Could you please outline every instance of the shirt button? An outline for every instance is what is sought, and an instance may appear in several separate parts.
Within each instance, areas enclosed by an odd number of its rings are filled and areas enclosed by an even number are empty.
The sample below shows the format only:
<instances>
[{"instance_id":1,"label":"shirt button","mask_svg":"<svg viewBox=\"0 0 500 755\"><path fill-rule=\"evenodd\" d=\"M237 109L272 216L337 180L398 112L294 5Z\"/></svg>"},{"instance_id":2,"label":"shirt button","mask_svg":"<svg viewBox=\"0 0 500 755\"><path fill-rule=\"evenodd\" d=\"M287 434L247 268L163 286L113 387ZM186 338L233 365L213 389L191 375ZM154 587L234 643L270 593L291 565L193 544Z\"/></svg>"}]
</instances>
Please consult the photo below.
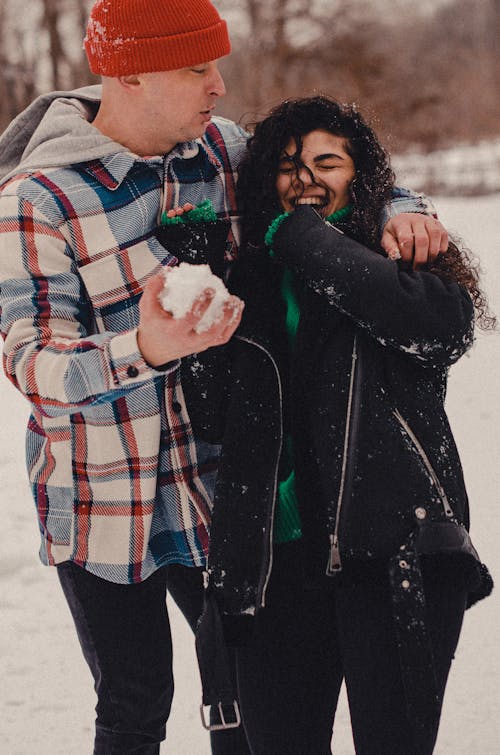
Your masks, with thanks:
<instances>
[{"instance_id":1,"label":"shirt button","mask_svg":"<svg viewBox=\"0 0 500 755\"><path fill-rule=\"evenodd\" d=\"M182 412L182 408L181 404L177 401L174 400L172 403L172 408L175 413L179 414Z\"/></svg>"},{"instance_id":2,"label":"shirt button","mask_svg":"<svg viewBox=\"0 0 500 755\"><path fill-rule=\"evenodd\" d=\"M139 375L139 371L138 368L133 365L129 365L127 369L127 373L128 377L133 378L137 377Z\"/></svg>"}]
</instances>

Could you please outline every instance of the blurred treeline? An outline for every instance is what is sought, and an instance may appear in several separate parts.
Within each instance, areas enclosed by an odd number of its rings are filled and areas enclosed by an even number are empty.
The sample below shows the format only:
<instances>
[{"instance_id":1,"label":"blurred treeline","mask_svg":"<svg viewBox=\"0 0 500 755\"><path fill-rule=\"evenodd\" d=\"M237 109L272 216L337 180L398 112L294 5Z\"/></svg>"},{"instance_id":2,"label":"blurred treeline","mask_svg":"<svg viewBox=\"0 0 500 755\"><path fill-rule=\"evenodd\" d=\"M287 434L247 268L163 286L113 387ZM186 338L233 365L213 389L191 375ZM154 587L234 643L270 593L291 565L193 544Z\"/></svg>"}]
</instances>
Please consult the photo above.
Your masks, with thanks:
<instances>
[{"instance_id":1,"label":"blurred treeline","mask_svg":"<svg viewBox=\"0 0 500 755\"><path fill-rule=\"evenodd\" d=\"M416 145L427 151L461 142L471 143L500 133L500 0L442 0L430 6L422 0L290 0L215 0L216 6L229 23L234 53L222 63L228 91L217 112L247 124L258 118L283 97L324 92L344 101L355 102L370 117L392 150L401 151ZM81 46L86 19L93 0L0 0L0 129L40 91L70 88L94 81L87 68Z\"/></svg>"}]
</instances>

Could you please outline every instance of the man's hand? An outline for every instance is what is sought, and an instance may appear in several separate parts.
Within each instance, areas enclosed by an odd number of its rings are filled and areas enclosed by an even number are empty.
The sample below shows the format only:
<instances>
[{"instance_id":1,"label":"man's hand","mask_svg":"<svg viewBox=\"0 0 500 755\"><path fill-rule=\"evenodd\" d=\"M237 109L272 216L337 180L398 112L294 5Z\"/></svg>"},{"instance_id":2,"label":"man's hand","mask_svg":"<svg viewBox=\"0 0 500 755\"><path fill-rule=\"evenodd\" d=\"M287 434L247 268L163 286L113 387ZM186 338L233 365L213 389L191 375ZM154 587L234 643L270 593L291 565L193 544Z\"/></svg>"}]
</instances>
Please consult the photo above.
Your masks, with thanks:
<instances>
[{"instance_id":1,"label":"man's hand","mask_svg":"<svg viewBox=\"0 0 500 755\"><path fill-rule=\"evenodd\" d=\"M408 262L412 262L414 269L433 261L440 252L446 252L448 245L448 233L439 220L427 215L419 213L402 213L390 219L385 226L381 241L381 245L391 259L402 259Z\"/></svg>"},{"instance_id":2,"label":"man's hand","mask_svg":"<svg viewBox=\"0 0 500 755\"><path fill-rule=\"evenodd\" d=\"M230 339L240 322L244 304L238 297L231 296L224 306L223 318L204 331L197 334L195 327L207 309L214 295L213 289L206 289L202 296L194 303L192 310L182 318L175 319L163 309L157 298L164 284L164 276L161 272L149 280L139 303L140 321L138 331L138 342L139 348L146 362L153 367L158 366L191 354L201 352L213 346L220 346Z\"/></svg>"}]
</instances>

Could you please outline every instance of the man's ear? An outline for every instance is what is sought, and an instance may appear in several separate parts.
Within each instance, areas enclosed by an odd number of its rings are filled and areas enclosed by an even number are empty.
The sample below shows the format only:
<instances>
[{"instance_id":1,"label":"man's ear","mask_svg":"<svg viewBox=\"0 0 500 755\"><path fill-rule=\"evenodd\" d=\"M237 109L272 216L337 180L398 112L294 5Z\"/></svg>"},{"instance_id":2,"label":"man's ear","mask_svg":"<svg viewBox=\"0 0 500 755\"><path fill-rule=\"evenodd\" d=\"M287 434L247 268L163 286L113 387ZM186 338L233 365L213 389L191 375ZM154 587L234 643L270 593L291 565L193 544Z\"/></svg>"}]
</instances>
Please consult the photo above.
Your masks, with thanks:
<instances>
[{"instance_id":1,"label":"man's ear","mask_svg":"<svg viewBox=\"0 0 500 755\"><path fill-rule=\"evenodd\" d=\"M121 76L117 77L121 85L126 88L129 89L140 86L141 82L140 81L140 77L136 74L131 74L129 75Z\"/></svg>"}]
</instances>

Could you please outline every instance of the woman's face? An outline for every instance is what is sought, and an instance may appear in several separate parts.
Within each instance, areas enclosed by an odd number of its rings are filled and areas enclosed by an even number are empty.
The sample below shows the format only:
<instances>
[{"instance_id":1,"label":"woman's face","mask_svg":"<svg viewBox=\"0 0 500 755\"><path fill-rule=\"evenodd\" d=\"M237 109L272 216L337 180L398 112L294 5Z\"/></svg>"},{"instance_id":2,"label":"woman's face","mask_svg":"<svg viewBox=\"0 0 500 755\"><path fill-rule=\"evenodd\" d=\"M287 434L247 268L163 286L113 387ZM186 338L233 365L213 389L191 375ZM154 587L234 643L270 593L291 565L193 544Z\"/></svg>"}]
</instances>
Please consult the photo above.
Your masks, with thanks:
<instances>
[{"instance_id":1,"label":"woman's face","mask_svg":"<svg viewBox=\"0 0 500 755\"><path fill-rule=\"evenodd\" d=\"M293 211L298 205L305 204L314 205L324 218L349 204L350 199L349 188L355 174L354 162L346 150L346 140L342 137L336 136L322 129L309 132L302 140L303 144L300 155L296 155L297 146L293 138L287 145L281 156L276 183L276 187L281 204L285 212Z\"/></svg>"}]
</instances>

